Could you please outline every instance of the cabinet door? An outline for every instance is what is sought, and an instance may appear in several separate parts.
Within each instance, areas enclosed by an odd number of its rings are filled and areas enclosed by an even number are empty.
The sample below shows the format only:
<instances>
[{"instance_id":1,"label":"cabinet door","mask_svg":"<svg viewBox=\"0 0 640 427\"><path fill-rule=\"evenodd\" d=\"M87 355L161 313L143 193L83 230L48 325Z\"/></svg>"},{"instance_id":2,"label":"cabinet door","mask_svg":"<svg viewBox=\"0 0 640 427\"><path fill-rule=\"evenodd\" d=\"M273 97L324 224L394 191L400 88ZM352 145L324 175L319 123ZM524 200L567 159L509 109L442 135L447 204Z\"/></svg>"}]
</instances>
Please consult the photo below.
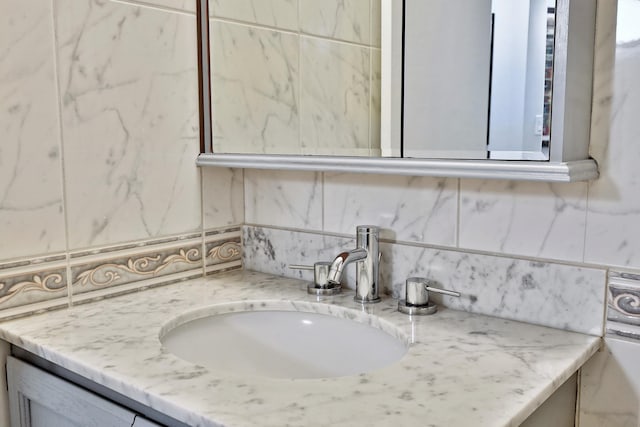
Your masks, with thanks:
<instances>
[{"instance_id":1,"label":"cabinet door","mask_svg":"<svg viewBox=\"0 0 640 427\"><path fill-rule=\"evenodd\" d=\"M491 0L405 0L403 147L403 157L471 159L486 159L489 109L489 89L491 62Z\"/></svg>"},{"instance_id":2,"label":"cabinet door","mask_svg":"<svg viewBox=\"0 0 640 427\"><path fill-rule=\"evenodd\" d=\"M51 374L12 357L8 357L7 362L7 374L9 393L10 414L12 427L131 427L134 423L136 417L135 413L86 390Z\"/></svg>"}]
</instances>

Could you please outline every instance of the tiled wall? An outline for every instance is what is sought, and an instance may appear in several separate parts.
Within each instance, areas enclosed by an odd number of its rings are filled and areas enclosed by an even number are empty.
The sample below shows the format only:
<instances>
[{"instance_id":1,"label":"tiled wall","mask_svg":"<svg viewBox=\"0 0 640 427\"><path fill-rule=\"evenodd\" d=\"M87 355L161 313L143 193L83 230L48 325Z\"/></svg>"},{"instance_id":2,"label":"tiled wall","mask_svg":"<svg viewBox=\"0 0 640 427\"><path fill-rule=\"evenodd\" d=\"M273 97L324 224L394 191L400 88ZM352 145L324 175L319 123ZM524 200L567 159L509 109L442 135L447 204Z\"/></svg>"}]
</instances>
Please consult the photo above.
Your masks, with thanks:
<instances>
[{"instance_id":1,"label":"tiled wall","mask_svg":"<svg viewBox=\"0 0 640 427\"><path fill-rule=\"evenodd\" d=\"M194 1L164 1L164 7L142 7L134 2L79 0L1 1L0 10L0 318L101 295L200 275L206 271L240 266L240 224L244 221L242 172L223 169L200 171L194 164L199 149L198 124L197 64Z\"/></svg>"},{"instance_id":2,"label":"tiled wall","mask_svg":"<svg viewBox=\"0 0 640 427\"><path fill-rule=\"evenodd\" d=\"M340 249L352 246L355 225L369 223L382 226L384 239L382 275L388 291L397 296L402 294L404 277L426 274L463 293L461 300L445 297L441 302L448 306L601 335L606 305L610 305L608 329L620 330L611 320L625 319L624 329L638 331L629 325L640 325L637 281L622 288L614 277L640 273L640 184L638 166L640 159L640 43L616 44L617 1L599 0L591 152L600 165L600 179L588 183L558 184L323 173L252 171L245 172L245 266L309 279L309 275L288 270L288 263L309 263L334 256ZM640 345L636 342L618 344L619 338L607 338L605 349L583 369L579 413L580 426L636 426L640 421L638 410L640 375L634 365L640 356ZM638 26L636 21L620 18L620 25ZM605 297L608 280L612 283Z\"/></svg>"},{"instance_id":3,"label":"tiled wall","mask_svg":"<svg viewBox=\"0 0 640 427\"><path fill-rule=\"evenodd\" d=\"M333 154L364 156L379 154L380 84L380 0L211 0L211 44L213 79L212 83L214 134L214 151L240 153Z\"/></svg>"}]
</instances>

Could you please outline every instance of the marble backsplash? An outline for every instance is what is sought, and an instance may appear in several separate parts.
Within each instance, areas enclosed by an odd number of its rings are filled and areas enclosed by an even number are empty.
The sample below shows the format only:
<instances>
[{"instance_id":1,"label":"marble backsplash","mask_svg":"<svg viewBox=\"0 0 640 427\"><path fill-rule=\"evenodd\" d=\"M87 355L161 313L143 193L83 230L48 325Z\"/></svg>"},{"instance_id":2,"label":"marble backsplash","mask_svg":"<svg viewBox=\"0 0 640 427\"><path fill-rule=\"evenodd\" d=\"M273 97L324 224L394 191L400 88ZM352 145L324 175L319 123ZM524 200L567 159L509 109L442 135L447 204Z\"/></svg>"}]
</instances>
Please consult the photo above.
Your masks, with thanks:
<instances>
[{"instance_id":1,"label":"marble backsplash","mask_svg":"<svg viewBox=\"0 0 640 427\"><path fill-rule=\"evenodd\" d=\"M420 276L435 280L444 288L459 291L462 297L433 296L435 301L451 308L595 335L602 335L605 302L606 270L558 263L459 251L414 244L382 241L381 280L383 292L397 298L404 296L404 283L407 277ZM243 230L244 249L243 258L245 268L275 274L312 280L312 272L292 270L287 267L291 264L312 264L316 261L332 260L340 251L355 247L355 240L349 237L277 228L245 226ZM353 287L353 268L348 267L346 286Z\"/></svg>"}]
</instances>

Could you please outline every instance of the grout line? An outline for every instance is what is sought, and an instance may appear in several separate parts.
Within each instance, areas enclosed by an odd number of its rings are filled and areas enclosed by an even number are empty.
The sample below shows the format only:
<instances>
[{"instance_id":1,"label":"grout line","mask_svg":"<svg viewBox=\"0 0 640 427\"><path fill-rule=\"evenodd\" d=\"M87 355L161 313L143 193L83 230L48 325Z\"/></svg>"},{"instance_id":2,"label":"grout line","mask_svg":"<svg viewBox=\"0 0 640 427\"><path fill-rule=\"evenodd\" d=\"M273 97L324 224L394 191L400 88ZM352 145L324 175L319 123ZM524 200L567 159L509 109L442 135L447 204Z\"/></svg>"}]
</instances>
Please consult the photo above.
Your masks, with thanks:
<instances>
[{"instance_id":1,"label":"grout line","mask_svg":"<svg viewBox=\"0 0 640 427\"><path fill-rule=\"evenodd\" d=\"M461 215L461 179L457 177L457 203L456 218L455 241L455 247L459 249L460 247L460 237Z\"/></svg>"},{"instance_id":2,"label":"grout line","mask_svg":"<svg viewBox=\"0 0 640 427\"><path fill-rule=\"evenodd\" d=\"M239 169L235 169L240 171L242 180L242 216L241 227L245 224L246 220L247 204L246 197L247 193L246 184L247 181L246 176L246 170L245 168L241 168Z\"/></svg>"},{"instance_id":3,"label":"grout line","mask_svg":"<svg viewBox=\"0 0 640 427\"><path fill-rule=\"evenodd\" d=\"M362 43L339 39L332 38L327 36L305 33L301 30L293 30L256 23L252 23L230 18L216 17L210 17L210 20L229 24L233 24L241 26L283 33L290 35L326 41L336 42L335 43L365 48L369 48L381 50L381 48ZM110 0L113 1L125 1L123 0Z\"/></svg>"},{"instance_id":4,"label":"grout line","mask_svg":"<svg viewBox=\"0 0 640 427\"><path fill-rule=\"evenodd\" d=\"M204 169L199 167L200 185L200 201L201 207L200 211L201 217L201 249L202 271L202 276L205 277L206 275L206 243L205 210L205 199L204 195L205 191L204 176Z\"/></svg>"},{"instance_id":5,"label":"grout line","mask_svg":"<svg viewBox=\"0 0 640 427\"><path fill-rule=\"evenodd\" d=\"M325 202L325 193L326 175L324 171L320 172L321 176L321 211L321 228L325 233L327 226L327 225L325 221L325 213L326 209Z\"/></svg>"},{"instance_id":6,"label":"grout line","mask_svg":"<svg viewBox=\"0 0 640 427\"><path fill-rule=\"evenodd\" d=\"M67 296L67 302L68 306L73 306L73 292L72 273L70 261L69 219L68 210L68 198L66 180L66 176L65 159L63 122L62 113L62 95L59 71L58 52L58 23L56 17L56 0L51 0L51 21L53 34L52 41L53 74L56 93L56 104L58 124L58 144L60 152L60 171L62 198L62 205L64 227L65 245L66 274Z\"/></svg>"},{"instance_id":7,"label":"grout line","mask_svg":"<svg viewBox=\"0 0 640 427\"><path fill-rule=\"evenodd\" d=\"M369 0L369 47L368 51L369 57L369 96L368 102L369 106L368 111L368 140L369 156L372 156L373 147L372 134L372 129L373 93L373 51L370 47L373 45L372 40L373 16L373 1Z\"/></svg>"},{"instance_id":8,"label":"grout line","mask_svg":"<svg viewBox=\"0 0 640 427\"><path fill-rule=\"evenodd\" d=\"M604 301L603 319L601 335L603 336L606 334L608 319L608 303L609 285L609 281L611 270L610 268L607 268L605 276L604 297L603 301Z\"/></svg>"},{"instance_id":9,"label":"grout line","mask_svg":"<svg viewBox=\"0 0 640 427\"><path fill-rule=\"evenodd\" d=\"M588 232L587 233L589 221L590 202L591 182L589 181L586 183L587 187L586 201L585 210L585 217L583 237L582 252L582 262L585 262L587 249L587 240Z\"/></svg>"},{"instance_id":10,"label":"grout line","mask_svg":"<svg viewBox=\"0 0 640 427\"><path fill-rule=\"evenodd\" d=\"M302 38L298 32L297 37L298 50L297 63L297 82L296 93L298 109L297 134L297 145L298 149L301 154L303 153L302 142L302 119L303 115L302 96L301 92L302 90L302 80L303 76L302 63L303 63L302 58L303 51L302 44ZM300 5L298 1L298 27L300 27Z\"/></svg>"},{"instance_id":11,"label":"grout line","mask_svg":"<svg viewBox=\"0 0 640 427\"><path fill-rule=\"evenodd\" d=\"M163 6L139 0L108 0L114 3L117 3L129 6L146 8L158 11L165 12L177 13L185 15L194 16L196 15L195 11L189 11L184 9L176 8L168 6Z\"/></svg>"}]
</instances>

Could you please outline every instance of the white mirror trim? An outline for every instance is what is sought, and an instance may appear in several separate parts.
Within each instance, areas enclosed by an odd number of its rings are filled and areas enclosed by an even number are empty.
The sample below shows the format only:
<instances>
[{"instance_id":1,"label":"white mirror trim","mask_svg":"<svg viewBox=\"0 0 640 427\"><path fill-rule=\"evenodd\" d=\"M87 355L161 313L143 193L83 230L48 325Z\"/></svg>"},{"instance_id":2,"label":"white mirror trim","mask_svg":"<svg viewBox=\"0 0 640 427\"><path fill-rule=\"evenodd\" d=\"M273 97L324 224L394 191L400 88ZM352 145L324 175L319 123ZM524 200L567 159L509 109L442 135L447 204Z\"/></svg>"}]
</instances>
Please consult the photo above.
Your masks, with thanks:
<instances>
[{"instance_id":1,"label":"white mirror trim","mask_svg":"<svg viewBox=\"0 0 640 427\"><path fill-rule=\"evenodd\" d=\"M384 174L418 176L450 177L482 179L498 179L555 182L571 182L591 180L598 177L598 168L595 160L585 160L562 163L552 162L473 160L425 159L399 158L372 158L321 156L231 154L201 154L197 160L197 166L210 166L240 168L337 172Z\"/></svg>"}]
</instances>

